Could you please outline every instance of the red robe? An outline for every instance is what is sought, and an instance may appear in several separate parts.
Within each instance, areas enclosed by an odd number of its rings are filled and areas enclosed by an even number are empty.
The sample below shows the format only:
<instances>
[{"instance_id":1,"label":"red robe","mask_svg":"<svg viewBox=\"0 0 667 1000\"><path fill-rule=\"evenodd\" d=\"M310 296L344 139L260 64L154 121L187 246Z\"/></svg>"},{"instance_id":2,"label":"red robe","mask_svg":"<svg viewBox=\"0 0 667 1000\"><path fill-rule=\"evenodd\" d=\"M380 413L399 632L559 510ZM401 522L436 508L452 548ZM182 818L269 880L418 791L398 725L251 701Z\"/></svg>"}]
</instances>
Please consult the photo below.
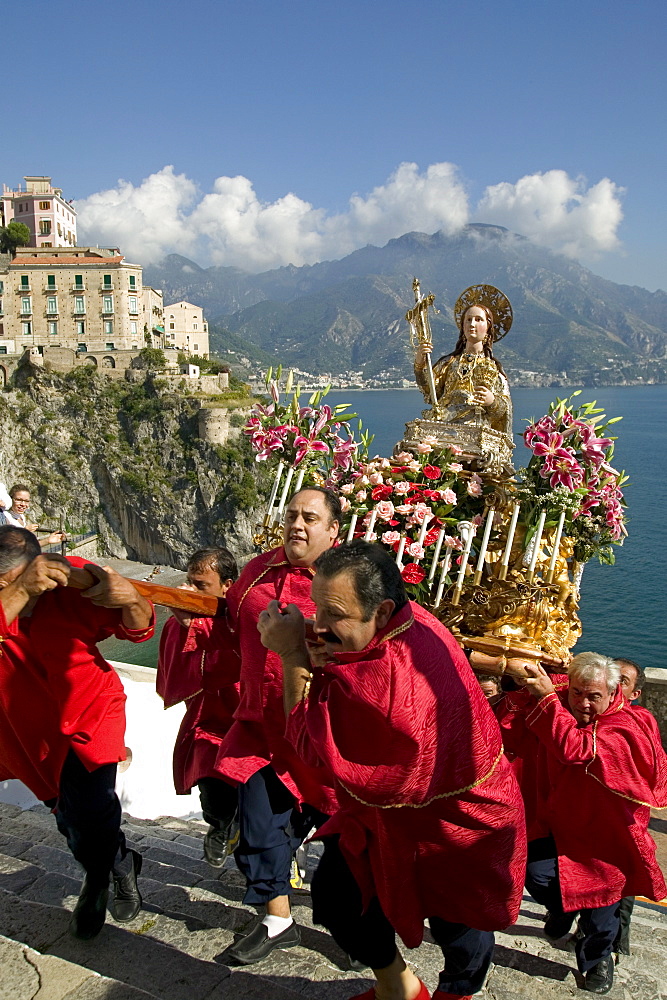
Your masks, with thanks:
<instances>
[{"instance_id":1,"label":"red robe","mask_svg":"<svg viewBox=\"0 0 667 1000\"><path fill-rule=\"evenodd\" d=\"M525 869L525 838L523 810L519 789L505 758L497 722L464 655L448 631L433 616L414 603L400 610L361 652L335 654L331 662L314 673L309 694L291 713L286 733L299 755L310 763L321 762L334 773L340 809L317 835L340 834L340 846L362 892L365 905L377 894L385 914L408 947L417 947L422 940L424 919L432 915L485 930L502 929L516 920L522 897Z\"/></svg>"},{"instance_id":2,"label":"red robe","mask_svg":"<svg viewBox=\"0 0 667 1000\"><path fill-rule=\"evenodd\" d=\"M335 810L336 804L330 777L321 766L310 767L301 760L285 737L285 718L282 689L282 664L279 656L262 645L257 626L259 615L273 599L295 604L306 617L313 617L316 609L309 595L314 571L311 567L291 566L282 546L250 561L227 593L229 640L235 644L241 659L241 695L234 722L218 753L216 772L241 784L269 763L280 779L299 802L306 802L328 814Z\"/></svg>"},{"instance_id":3,"label":"red robe","mask_svg":"<svg viewBox=\"0 0 667 1000\"><path fill-rule=\"evenodd\" d=\"M556 843L563 906L566 911L605 906L629 895L641 895L658 900L667 894L666 886L655 857L655 845L648 831L650 808L667 806L667 758L657 737L657 725L649 714L631 709L619 688L606 711L581 728L567 707L567 691L555 692L536 702L527 691L513 692L504 699L498 715L507 751L532 761L533 782L522 783L529 818L529 840L552 835Z\"/></svg>"},{"instance_id":4,"label":"red robe","mask_svg":"<svg viewBox=\"0 0 667 1000\"><path fill-rule=\"evenodd\" d=\"M227 631L224 620L211 618L194 618L186 629L173 616L165 624L161 635L156 684L156 690L168 708L184 700L187 706L174 747L173 768L175 788L178 794L187 794L200 779L207 777L220 777L215 766L218 750L233 722L234 713L239 703L239 659L220 640L220 634Z\"/></svg>"},{"instance_id":5,"label":"red robe","mask_svg":"<svg viewBox=\"0 0 667 1000\"><path fill-rule=\"evenodd\" d=\"M106 763L115 763L125 759L125 694L120 679L98 650L96 644L112 635L135 642L146 641L154 632L154 620L146 630L129 630L122 624L121 610L96 607L75 588L59 587L39 596L30 617L18 617L8 625L0 603L0 779L15 778L21 780L40 800L57 797L62 765L71 747L89 772ZM86 566L86 560L72 557L68 561L75 566Z\"/></svg>"}]
</instances>

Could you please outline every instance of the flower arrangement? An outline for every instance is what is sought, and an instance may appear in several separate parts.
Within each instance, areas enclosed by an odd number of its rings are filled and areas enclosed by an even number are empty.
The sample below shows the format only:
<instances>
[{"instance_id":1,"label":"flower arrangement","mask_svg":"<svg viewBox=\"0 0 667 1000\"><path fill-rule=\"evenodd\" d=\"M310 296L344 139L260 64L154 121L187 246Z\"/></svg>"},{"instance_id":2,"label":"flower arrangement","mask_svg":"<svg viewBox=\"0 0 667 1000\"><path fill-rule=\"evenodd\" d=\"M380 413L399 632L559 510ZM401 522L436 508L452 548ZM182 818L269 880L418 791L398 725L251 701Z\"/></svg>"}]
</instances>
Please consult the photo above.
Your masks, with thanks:
<instances>
[{"instance_id":1,"label":"flower arrangement","mask_svg":"<svg viewBox=\"0 0 667 1000\"><path fill-rule=\"evenodd\" d=\"M441 582L449 583L456 572L464 546L459 526L470 523L473 533L482 522L485 503L483 481L476 473L467 472L457 460L459 452L457 448L438 449L434 439L426 437L418 447L416 455L406 452L396 455L393 460L376 457L360 465L354 479L340 487L344 518L343 537L365 538L381 543L395 553L406 587L412 598L429 605L431 589ZM440 573L444 564L445 576Z\"/></svg>"},{"instance_id":2,"label":"flower arrangement","mask_svg":"<svg viewBox=\"0 0 667 1000\"><path fill-rule=\"evenodd\" d=\"M280 381L283 369L281 365L273 378L273 370L269 369L266 376L267 391L271 400L267 405L256 404L243 430L250 437L258 462L266 461L275 455L290 467L303 470L307 479L337 481L339 472L346 474L355 468L360 456L365 456L372 438L362 432L360 441L356 440L349 423L357 414L346 412L348 405L338 405L333 408L320 403L329 390L329 386L312 394L306 407L300 405L300 386L293 387L292 372L288 375L283 392L289 397L285 403L281 403Z\"/></svg>"},{"instance_id":3,"label":"flower arrangement","mask_svg":"<svg viewBox=\"0 0 667 1000\"><path fill-rule=\"evenodd\" d=\"M281 393L282 368L267 373L268 404L256 404L244 430L250 437L258 462L278 460L297 473L296 485L325 484L339 495L343 512L340 539L363 538L380 543L393 552L410 596L426 606L436 606L445 587L472 570L469 560L483 561L487 545L502 542L504 516L487 512L486 499L494 490L493 481L465 468L455 447L441 449L434 438L425 438L413 453L403 452L391 458L367 457L372 438L358 421L358 439L349 422L356 417L344 403L332 408L322 402L329 387L311 394L307 406L301 406L299 385L293 389L291 372ZM529 423L523 438L532 455L515 486L516 500L520 502L520 523L526 527L522 543L526 548L552 530L574 538L574 558L582 564L595 555L601 562L614 563L613 544L621 544L626 533L622 487L627 478L612 467L613 439L602 435L618 418L607 420L593 402L575 407L572 403L578 392L566 400L557 400L543 417Z\"/></svg>"},{"instance_id":4,"label":"flower arrangement","mask_svg":"<svg viewBox=\"0 0 667 1000\"><path fill-rule=\"evenodd\" d=\"M565 511L563 533L574 538L574 559L583 563L595 556L603 563L614 564L613 544L622 544L626 534L623 493L621 488L627 481L627 477L612 466L615 439L603 436L608 427L622 418L618 417L606 420L603 411L593 402L574 407L572 401L581 393L577 390L569 399L556 401L545 416L528 424L524 434L524 442L533 454L527 466L520 472L521 482L518 496L522 501L522 521L529 526L528 542L541 511L546 511L545 529L553 528L561 513Z\"/></svg>"}]
</instances>

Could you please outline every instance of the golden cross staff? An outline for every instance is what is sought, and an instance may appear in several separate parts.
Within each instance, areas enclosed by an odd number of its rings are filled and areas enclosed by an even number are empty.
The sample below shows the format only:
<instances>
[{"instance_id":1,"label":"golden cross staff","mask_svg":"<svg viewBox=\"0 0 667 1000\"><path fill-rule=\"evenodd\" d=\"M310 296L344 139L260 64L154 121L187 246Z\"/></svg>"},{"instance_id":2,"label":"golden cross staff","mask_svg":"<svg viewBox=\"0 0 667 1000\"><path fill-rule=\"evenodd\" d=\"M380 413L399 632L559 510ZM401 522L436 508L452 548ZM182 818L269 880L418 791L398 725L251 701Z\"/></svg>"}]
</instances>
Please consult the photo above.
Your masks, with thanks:
<instances>
[{"instance_id":1,"label":"golden cross staff","mask_svg":"<svg viewBox=\"0 0 667 1000\"><path fill-rule=\"evenodd\" d=\"M410 326L410 340L413 347L421 346L426 349L426 363L427 377L433 410L438 414L439 410L430 352L433 346L428 311L434 304L435 297L432 293L422 298L419 281L415 276L412 285L415 301L415 306L407 312L405 317Z\"/></svg>"}]
</instances>

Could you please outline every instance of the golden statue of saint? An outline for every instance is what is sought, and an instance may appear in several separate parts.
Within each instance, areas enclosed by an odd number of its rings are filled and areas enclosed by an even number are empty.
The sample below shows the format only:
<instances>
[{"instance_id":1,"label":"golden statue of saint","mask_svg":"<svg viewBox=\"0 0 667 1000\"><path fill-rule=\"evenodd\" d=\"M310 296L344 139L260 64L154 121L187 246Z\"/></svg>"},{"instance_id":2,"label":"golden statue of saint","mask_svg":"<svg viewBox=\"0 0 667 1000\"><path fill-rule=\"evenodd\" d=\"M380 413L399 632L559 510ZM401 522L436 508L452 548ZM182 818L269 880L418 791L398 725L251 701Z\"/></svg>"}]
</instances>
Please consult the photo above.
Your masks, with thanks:
<instances>
[{"instance_id":1,"label":"golden statue of saint","mask_svg":"<svg viewBox=\"0 0 667 1000\"><path fill-rule=\"evenodd\" d=\"M508 435L512 434L512 406L508 381L500 363L493 355L492 344L507 332L511 323L511 308L505 296L490 286L473 286L462 294L456 304L455 313L459 328L459 337L453 351L439 359L433 366L433 377L440 420L447 423L481 423ZM432 349L429 344L418 343L416 351L414 366L416 381L428 402L432 402L427 374L428 358ZM496 321L489 300L498 302L500 296L501 322ZM484 296L482 290L489 292Z\"/></svg>"}]
</instances>

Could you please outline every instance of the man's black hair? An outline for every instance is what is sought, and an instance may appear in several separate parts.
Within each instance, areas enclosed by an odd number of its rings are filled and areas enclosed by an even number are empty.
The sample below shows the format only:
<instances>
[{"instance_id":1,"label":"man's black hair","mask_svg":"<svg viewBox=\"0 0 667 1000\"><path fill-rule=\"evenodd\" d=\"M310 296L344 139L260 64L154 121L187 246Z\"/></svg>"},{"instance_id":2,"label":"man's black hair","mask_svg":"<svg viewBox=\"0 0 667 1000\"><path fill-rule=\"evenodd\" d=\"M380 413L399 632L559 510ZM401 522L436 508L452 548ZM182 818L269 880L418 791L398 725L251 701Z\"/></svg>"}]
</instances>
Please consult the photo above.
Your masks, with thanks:
<instances>
[{"instance_id":1,"label":"man's black hair","mask_svg":"<svg viewBox=\"0 0 667 1000\"><path fill-rule=\"evenodd\" d=\"M9 525L1 525L0 530L0 575L7 573L23 563L28 563L41 554L41 548L35 535L27 529Z\"/></svg>"},{"instance_id":2,"label":"man's black hair","mask_svg":"<svg viewBox=\"0 0 667 1000\"><path fill-rule=\"evenodd\" d=\"M340 525L342 518L342 510L340 500L337 494L333 491L324 487L314 485L304 486L290 498L290 502L299 494L306 491L317 492L323 495L330 517L329 527L335 521Z\"/></svg>"},{"instance_id":3,"label":"man's black hair","mask_svg":"<svg viewBox=\"0 0 667 1000\"><path fill-rule=\"evenodd\" d=\"M394 614L404 607L408 600L402 577L395 561L381 545L359 540L326 550L315 562L316 571L327 579L344 572L350 573L353 581L356 595L363 612L363 621L368 621L382 601L389 599L393 600L395 605Z\"/></svg>"},{"instance_id":4,"label":"man's black hair","mask_svg":"<svg viewBox=\"0 0 667 1000\"><path fill-rule=\"evenodd\" d=\"M644 669L641 667L634 661L625 657L614 658L616 663L622 668L623 666L627 666L635 670L636 674L636 678L633 690L641 690L644 686L646 682L646 675Z\"/></svg>"},{"instance_id":5,"label":"man's black hair","mask_svg":"<svg viewBox=\"0 0 667 1000\"><path fill-rule=\"evenodd\" d=\"M189 558L187 566L188 571L196 571L209 567L219 576L221 584L228 579L234 580L238 579L238 568L235 558L227 548L221 547L206 547L197 551Z\"/></svg>"}]
</instances>

